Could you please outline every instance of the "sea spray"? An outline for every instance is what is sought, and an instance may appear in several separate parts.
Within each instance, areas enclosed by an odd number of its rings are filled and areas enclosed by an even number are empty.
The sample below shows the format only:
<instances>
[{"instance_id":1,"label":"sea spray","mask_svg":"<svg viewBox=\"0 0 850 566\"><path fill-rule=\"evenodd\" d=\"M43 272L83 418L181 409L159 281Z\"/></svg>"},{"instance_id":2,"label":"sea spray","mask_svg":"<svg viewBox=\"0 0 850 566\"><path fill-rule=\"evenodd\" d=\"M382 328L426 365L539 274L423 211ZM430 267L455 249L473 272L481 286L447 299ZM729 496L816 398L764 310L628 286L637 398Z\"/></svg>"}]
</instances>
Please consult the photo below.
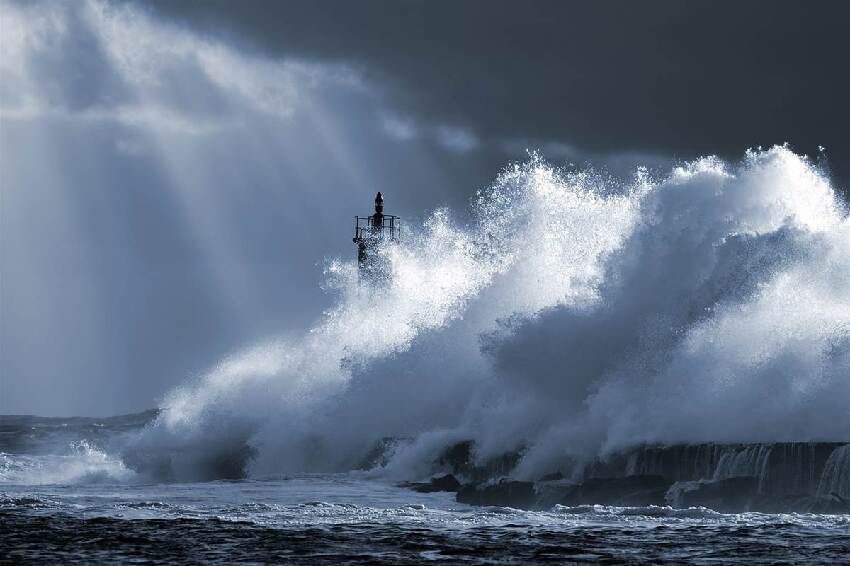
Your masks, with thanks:
<instances>
[{"instance_id":1,"label":"sea spray","mask_svg":"<svg viewBox=\"0 0 850 566\"><path fill-rule=\"evenodd\" d=\"M517 475L539 475L576 456L587 457L644 442L810 440L846 440L850 435L850 222L828 182L807 160L782 147L748 154L739 165L708 157L685 165L656 180L640 170L631 181L617 185L594 171L564 172L537 159L509 168L472 202L472 223L458 227L447 210L437 211L399 245L382 249L393 272L389 284L376 289L358 281L354 261L329 261L326 286L339 297L337 302L301 340L271 342L227 359L207 375L173 392L158 420L125 449L126 460L172 479L340 470L355 468L382 437L408 438L384 468L395 475L425 473L439 450L460 439L474 440L480 458L524 447Z\"/></svg>"},{"instance_id":2,"label":"sea spray","mask_svg":"<svg viewBox=\"0 0 850 566\"><path fill-rule=\"evenodd\" d=\"M165 409L157 422L128 449L127 455L136 465L170 478L207 477L211 465L241 470L253 455L262 473L336 468L349 462L347 451L364 449L360 446L324 449L320 421L338 395L344 393L353 373L373 362L409 348L418 333L443 326L462 312L464 303L478 292L500 265L474 241L475 235L453 226L445 211L436 211L406 246L381 249L394 273L388 285L372 286L366 281L359 281L353 263L331 261L327 269L327 287L339 294L340 300L302 340L271 342L227 359L196 383L177 389L164 403ZM347 423L339 423L342 435Z\"/></svg>"},{"instance_id":3,"label":"sea spray","mask_svg":"<svg viewBox=\"0 0 850 566\"><path fill-rule=\"evenodd\" d=\"M846 500L850 499L850 443L835 449L830 456L826 464L816 492L823 497L832 497L837 496Z\"/></svg>"},{"instance_id":4,"label":"sea spray","mask_svg":"<svg viewBox=\"0 0 850 566\"><path fill-rule=\"evenodd\" d=\"M115 456L85 440L77 440L69 443L61 453L41 454L11 454L0 451L0 484L22 484L35 485L70 484L131 483L136 480L136 474Z\"/></svg>"}]
</instances>

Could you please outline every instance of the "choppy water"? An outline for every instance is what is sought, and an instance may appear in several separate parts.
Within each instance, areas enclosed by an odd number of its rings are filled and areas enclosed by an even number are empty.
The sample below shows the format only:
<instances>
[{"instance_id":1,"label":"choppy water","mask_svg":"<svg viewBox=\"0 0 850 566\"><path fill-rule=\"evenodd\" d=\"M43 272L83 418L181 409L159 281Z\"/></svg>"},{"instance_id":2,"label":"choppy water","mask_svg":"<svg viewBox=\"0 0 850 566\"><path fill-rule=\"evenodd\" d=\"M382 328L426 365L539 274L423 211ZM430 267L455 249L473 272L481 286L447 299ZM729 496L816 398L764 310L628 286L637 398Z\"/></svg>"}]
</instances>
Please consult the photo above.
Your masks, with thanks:
<instances>
[{"instance_id":1,"label":"choppy water","mask_svg":"<svg viewBox=\"0 0 850 566\"><path fill-rule=\"evenodd\" d=\"M287 563L419 563L430 561L481 563L597 562L726 564L732 562L850 564L850 516L797 514L720 514L705 508L679 509L657 507L557 506L543 513L499 507L473 507L455 502L453 493L422 494L400 487L371 471L187 483L155 483L130 469L110 452L123 436L139 430L154 416L150 413L106 420L0 417L0 562L121 563L144 561L180 563L214 562Z\"/></svg>"},{"instance_id":2,"label":"choppy water","mask_svg":"<svg viewBox=\"0 0 850 566\"><path fill-rule=\"evenodd\" d=\"M698 564L753 563L850 563L850 516L737 514L724 516L706 509L673 510L668 508L558 507L543 513L504 508L476 508L456 503L452 493L420 494L358 474L297 476L293 478L161 485L104 484L88 485L3 485L0 506L1 522L0 555L12 562L23 560L57 560L64 563L125 562L141 559L187 563L200 561L320 563L327 562L419 563L434 560L475 563L592 562L686 562Z\"/></svg>"}]
</instances>

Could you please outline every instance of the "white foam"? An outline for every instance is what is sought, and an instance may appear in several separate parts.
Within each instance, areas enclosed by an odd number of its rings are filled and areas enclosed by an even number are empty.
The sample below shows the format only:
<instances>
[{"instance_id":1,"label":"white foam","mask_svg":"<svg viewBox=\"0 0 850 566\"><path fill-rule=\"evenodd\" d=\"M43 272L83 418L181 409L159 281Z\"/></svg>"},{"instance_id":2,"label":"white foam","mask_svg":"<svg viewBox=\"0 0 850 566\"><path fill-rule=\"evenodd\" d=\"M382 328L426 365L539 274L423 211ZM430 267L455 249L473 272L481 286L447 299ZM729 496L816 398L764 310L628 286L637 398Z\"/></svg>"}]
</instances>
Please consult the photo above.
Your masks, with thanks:
<instances>
[{"instance_id":1,"label":"white foam","mask_svg":"<svg viewBox=\"0 0 850 566\"><path fill-rule=\"evenodd\" d=\"M0 453L0 484L52 485L127 482L135 478L135 473L126 467L118 457L108 454L84 440L71 442L65 454L31 455Z\"/></svg>"},{"instance_id":2,"label":"white foam","mask_svg":"<svg viewBox=\"0 0 850 566\"><path fill-rule=\"evenodd\" d=\"M388 286L377 288L358 283L354 261L335 260L327 265L327 285L340 299L301 340L271 342L226 359L205 377L172 393L158 422L138 441L146 451L166 450L174 458L191 457L198 465L245 442L257 449L252 473L340 470L356 466L380 437L413 437L387 469L414 472L442 447L463 437L476 440L481 458L523 445L529 447L519 474L549 471L567 455L593 454L637 442L816 440L846 438L850 428L850 283L850 223L826 179L806 160L781 146L748 154L739 165L704 158L654 180L640 170L631 182L618 185L591 171L565 174L536 159L509 169L473 202L473 223L457 226L449 211L438 210L420 227L411 227L404 244L383 250L394 274Z\"/></svg>"}]
</instances>

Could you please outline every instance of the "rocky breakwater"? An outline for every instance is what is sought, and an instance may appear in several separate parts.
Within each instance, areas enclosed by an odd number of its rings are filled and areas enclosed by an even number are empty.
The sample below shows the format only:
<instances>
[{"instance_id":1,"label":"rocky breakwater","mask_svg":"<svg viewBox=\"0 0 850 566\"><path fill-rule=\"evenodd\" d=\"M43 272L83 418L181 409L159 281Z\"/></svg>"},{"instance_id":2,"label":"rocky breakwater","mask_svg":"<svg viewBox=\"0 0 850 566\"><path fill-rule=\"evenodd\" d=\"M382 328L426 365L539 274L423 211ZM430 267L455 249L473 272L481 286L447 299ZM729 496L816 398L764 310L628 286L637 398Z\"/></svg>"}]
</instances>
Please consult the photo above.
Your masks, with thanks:
<instances>
[{"instance_id":1,"label":"rocky breakwater","mask_svg":"<svg viewBox=\"0 0 850 566\"><path fill-rule=\"evenodd\" d=\"M518 480L511 475L522 454L512 453L484 462L476 461L474 444L467 442L450 447L435 463L435 470L457 479L457 500L462 503L534 509L548 509L557 504L571 506L599 504L632 507L663 505L682 508L702 506L721 512L783 512L850 513L850 444L830 442L674 445L670 446L640 446L589 462L571 462L534 481ZM442 479L440 483L454 490L455 482Z\"/></svg>"}]
</instances>

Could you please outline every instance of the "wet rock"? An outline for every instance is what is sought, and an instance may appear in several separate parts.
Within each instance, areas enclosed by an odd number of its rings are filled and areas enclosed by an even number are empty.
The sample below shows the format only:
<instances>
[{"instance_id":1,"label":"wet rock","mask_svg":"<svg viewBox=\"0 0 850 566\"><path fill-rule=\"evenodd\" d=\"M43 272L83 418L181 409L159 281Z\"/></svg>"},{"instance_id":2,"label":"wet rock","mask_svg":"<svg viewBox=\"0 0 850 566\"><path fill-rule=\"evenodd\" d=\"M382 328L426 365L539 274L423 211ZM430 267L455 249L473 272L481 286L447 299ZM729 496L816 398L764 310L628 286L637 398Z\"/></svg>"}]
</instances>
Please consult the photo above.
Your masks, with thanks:
<instances>
[{"instance_id":1,"label":"wet rock","mask_svg":"<svg viewBox=\"0 0 850 566\"><path fill-rule=\"evenodd\" d=\"M659 446L637 446L590 461L572 461L567 459L559 463L559 472L547 474L531 487L522 482L522 497L513 492L519 488L499 487L494 478L509 477L523 453L520 449L483 462L475 458L475 445L468 441L449 446L436 461L437 468L452 472L460 481L473 483L458 500L481 505L505 505L535 509L547 509L558 503L569 506L598 504L624 506L671 505L677 507L703 506L721 512L761 511L771 513L794 512L827 513L846 513L850 498L850 446L845 442L804 442L703 444ZM565 480L562 471L569 477L579 479L578 484Z\"/></svg>"},{"instance_id":2,"label":"wet rock","mask_svg":"<svg viewBox=\"0 0 850 566\"><path fill-rule=\"evenodd\" d=\"M687 482L678 482L671 487L666 496L667 502L675 507L695 507L700 506L724 513L735 513L751 511L767 513L790 513L845 514L850 512L850 502L835 494L826 497L809 495L804 493L779 496L767 495L759 491L759 478L743 476L716 480L706 480Z\"/></svg>"},{"instance_id":3,"label":"wet rock","mask_svg":"<svg viewBox=\"0 0 850 566\"><path fill-rule=\"evenodd\" d=\"M662 506L666 504L665 498L668 487L665 487L643 490L626 494L616 500L613 504L618 506L629 507L644 507L652 505Z\"/></svg>"},{"instance_id":4,"label":"wet rock","mask_svg":"<svg viewBox=\"0 0 850 566\"><path fill-rule=\"evenodd\" d=\"M805 497L793 503L792 509L796 512L805 513L832 514L850 514L850 501L840 497L833 496L831 497Z\"/></svg>"},{"instance_id":5,"label":"wet rock","mask_svg":"<svg viewBox=\"0 0 850 566\"><path fill-rule=\"evenodd\" d=\"M471 484L462 487L458 492L456 498L458 502L481 506L501 506L528 509L535 508L537 503L537 495L535 491L533 482L509 480L504 480L493 484L475 485Z\"/></svg>"},{"instance_id":6,"label":"wet rock","mask_svg":"<svg viewBox=\"0 0 850 566\"><path fill-rule=\"evenodd\" d=\"M665 503L665 496L671 482L662 476L654 475L637 475L617 478L591 478L576 486L565 494L558 503L569 506L598 504L603 505L634 506L661 505Z\"/></svg>"},{"instance_id":7,"label":"wet rock","mask_svg":"<svg viewBox=\"0 0 850 566\"><path fill-rule=\"evenodd\" d=\"M451 473L443 476L432 478L430 481L421 483L409 483L401 484L402 487L406 487L413 490L421 493L444 492L457 492L461 486L460 482Z\"/></svg>"},{"instance_id":8,"label":"wet rock","mask_svg":"<svg viewBox=\"0 0 850 566\"><path fill-rule=\"evenodd\" d=\"M564 474L559 471L551 473L545 475L540 478L540 481L544 482L549 481L557 481L565 479Z\"/></svg>"},{"instance_id":9,"label":"wet rock","mask_svg":"<svg viewBox=\"0 0 850 566\"><path fill-rule=\"evenodd\" d=\"M435 464L439 467L447 467L457 474L466 474L474 467L472 451L474 446L472 441L463 441L452 445L446 448L437 458Z\"/></svg>"},{"instance_id":10,"label":"wet rock","mask_svg":"<svg viewBox=\"0 0 850 566\"><path fill-rule=\"evenodd\" d=\"M775 443L708 443L659 446L648 445L636 446L587 464L585 477L620 477L628 475L660 475L679 482L703 480L716 480L746 476L759 478L759 490L762 495L777 496L804 494L826 496L818 485L831 482L841 485L841 478L850 478L850 449L847 450L847 463L841 464L841 449L847 442L779 442ZM842 491L833 487L827 491Z\"/></svg>"},{"instance_id":11,"label":"wet rock","mask_svg":"<svg viewBox=\"0 0 850 566\"><path fill-rule=\"evenodd\" d=\"M746 512L752 510L759 502L758 494L759 482L757 477L740 476L717 480L703 480L683 482L677 482L667 492L666 499L672 506L681 508L694 507L705 507L719 512L728 513Z\"/></svg>"},{"instance_id":12,"label":"wet rock","mask_svg":"<svg viewBox=\"0 0 850 566\"><path fill-rule=\"evenodd\" d=\"M669 486L669 481L659 476L632 476L623 478L592 478L580 484L562 480L543 481L535 483L530 482L506 480L493 484L471 485L465 486L458 492L457 501L475 505L506 506L525 509L548 509L557 504L569 506L601 504L606 505L633 506L663 505L665 495Z\"/></svg>"},{"instance_id":13,"label":"wet rock","mask_svg":"<svg viewBox=\"0 0 850 566\"><path fill-rule=\"evenodd\" d=\"M567 497L575 492L580 487L574 482L562 479L554 479L552 480L541 480L535 484L535 491L537 495L537 499L535 504L537 509L550 509L561 502Z\"/></svg>"},{"instance_id":14,"label":"wet rock","mask_svg":"<svg viewBox=\"0 0 850 566\"><path fill-rule=\"evenodd\" d=\"M482 462L476 462L474 451L475 447L473 441L463 441L450 446L443 451L434 463L436 467L448 470L455 476L465 478L475 483L481 483L488 480L509 475L521 458L521 451L510 451Z\"/></svg>"},{"instance_id":15,"label":"wet rock","mask_svg":"<svg viewBox=\"0 0 850 566\"><path fill-rule=\"evenodd\" d=\"M383 437L375 443L371 449L363 458L357 468L361 470L369 470L381 467L386 466L395 451L398 447L411 442L411 439L402 437Z\"/></svg>"},{"instance_id":16,"label":"wet rock","mask_svg":"<svg viewBox=\"0 0 850 566\"><path fill-rule=\"evenodd\" d=\"M753 504L751 510L766 513L787 513L791 512L800 513L829 514L850 514L850 502L836 495L827 497L803 495L774 498L768 497L760 497Z\"/></svg>"}]
</instances>

